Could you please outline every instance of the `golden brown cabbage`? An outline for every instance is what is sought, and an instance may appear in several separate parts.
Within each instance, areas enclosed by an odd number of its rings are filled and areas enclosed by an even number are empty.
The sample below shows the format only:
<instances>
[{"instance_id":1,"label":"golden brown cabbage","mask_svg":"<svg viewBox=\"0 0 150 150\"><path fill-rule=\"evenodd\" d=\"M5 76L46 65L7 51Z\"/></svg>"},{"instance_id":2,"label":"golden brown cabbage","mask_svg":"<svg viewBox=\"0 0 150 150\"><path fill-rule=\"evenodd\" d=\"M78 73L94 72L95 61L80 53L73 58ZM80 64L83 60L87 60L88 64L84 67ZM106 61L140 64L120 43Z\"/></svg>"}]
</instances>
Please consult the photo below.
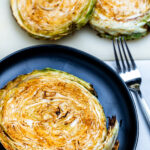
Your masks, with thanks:
<instances>
[{"instance_id":1,"label":"golden brown cabbage","mask_svg":"<svg viewBox=\"0 0 150 150\"><path fill-rule=\"evenodd\" d=\"M136 39L141 37L147 34L148 32L148 25L150 21L150 0L97 0L96 5L96 7L92 17L90 21L91 26L96 30L99 32L100 36L108 38L112 38L115 37L122 35L126 37L125 38L129 40L132 39Z\"/></svg>"},{"instance_id":2,"label":"golden brown cabbage","mask_svg":"<svg viewBox=\"0 0 150 150\"><path fill-rule=\"evenodd\" d=\"M94 93L93 89L90 84L70 74L61 71L50 69L46 69L39 71L35 71L29 74L20 76L14 80L8 83L8 84L5 88L0 90L0 140L1 142L7 150L78 150L111 150L115 143L118 133L119 126L117 120L114 118L111 123L109 129L108 134L107 132L105 115L102 107L96 97L91 93Z\"/></svg>"},{"instance_id":3,"label":"golden brown cabbage","mask_svg":"<svg viewBox=\"0 0 150 150\"><path fill-rule=\"evenodd\" d=\"M73 32L73 31L78 30L87 23L92 12L96 0L11 0L11 6L13 14L19 25L33 36L33 37L38 38L52 39L55 40L60 38Z\"/></svg>"}]
</instances>

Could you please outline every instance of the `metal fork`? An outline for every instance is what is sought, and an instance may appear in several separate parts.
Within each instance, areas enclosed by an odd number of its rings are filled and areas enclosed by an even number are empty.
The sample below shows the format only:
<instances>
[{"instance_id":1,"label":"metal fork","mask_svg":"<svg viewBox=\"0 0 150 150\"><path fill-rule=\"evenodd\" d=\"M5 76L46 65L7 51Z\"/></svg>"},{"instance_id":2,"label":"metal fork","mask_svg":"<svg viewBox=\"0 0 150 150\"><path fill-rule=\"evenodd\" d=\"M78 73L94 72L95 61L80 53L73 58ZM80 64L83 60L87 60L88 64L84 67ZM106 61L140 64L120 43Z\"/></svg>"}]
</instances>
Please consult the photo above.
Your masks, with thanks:
<instances>
[{"instance_id":1,"label":"metal fork","mask_svg":"<svg viewBox=\"0 0 150 150\"><path fill-rule=\"evenodd\" d=\"M150 126L150 110L147 103L143 97L141 92L140 87L142 80L141 75L137 67L131 54L127 44L124 38L125 37L118 37L120 38L116 38L113 40L113 44L115 59L117 68L117 71L128 87L130 91L134 93L137 99L145 117L147 121L149 128Z\"/></svg>"}]
</instances>

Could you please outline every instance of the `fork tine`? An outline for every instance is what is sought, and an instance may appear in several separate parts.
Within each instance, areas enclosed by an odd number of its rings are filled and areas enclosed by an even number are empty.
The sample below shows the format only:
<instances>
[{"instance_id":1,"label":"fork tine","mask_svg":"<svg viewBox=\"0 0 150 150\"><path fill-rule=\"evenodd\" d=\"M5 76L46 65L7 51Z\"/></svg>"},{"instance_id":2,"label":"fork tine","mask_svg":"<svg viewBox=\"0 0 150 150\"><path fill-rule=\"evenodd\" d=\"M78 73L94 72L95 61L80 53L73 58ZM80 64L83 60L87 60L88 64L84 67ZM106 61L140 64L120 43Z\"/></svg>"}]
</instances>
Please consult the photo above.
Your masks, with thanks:
<instances>
[{"instance_id":1,"label":"fork tine","mask_svg":"<svg viewBox=\"0 0 150 150\"><path fill-rule=\"evenodd\" d=\"M117 71L120 72L121 72L121 68L118 57L115 45L115 42L113 38L113 46L115 58L117 67Z\"/></svg>"},{"instance_id":2,"label":"fork tine","mask_svg":"<svg viewBox=\"0 0 150 150\"><path fill-rule=\"evenodd\" d=\"M123 71L125 74L126 68L123 58L120 46L120 39L119 41L120 37L119 39L117 37L117 43L120 57L123 68Z\"/></svg>"},{"instance_id":3,"label":"fork tine","mask_svg":"<svg viewBox=\"0 0 150 150\"><path fill-rule=\"evenodd\" d=\"M123 36L123 42L125 43L126 49L128 53L129 57L131 61L132 67L134 69L136 69L136 65L132 56L129 49L127 44Z\"/></svg>"},{"instance_id":4,"label":"fork tine","mask_svg":"<svg viewBox=\"0 0 150 150\"><path fill-rule=\"evenodd\" d=\"M127 56L125 50L124 44L123 44L124 42L121 37L120 40L120 41L123 52L126 62L127 66L127 70L130 71L131 69L131 67Z\"/></svg>"}]
</instances>

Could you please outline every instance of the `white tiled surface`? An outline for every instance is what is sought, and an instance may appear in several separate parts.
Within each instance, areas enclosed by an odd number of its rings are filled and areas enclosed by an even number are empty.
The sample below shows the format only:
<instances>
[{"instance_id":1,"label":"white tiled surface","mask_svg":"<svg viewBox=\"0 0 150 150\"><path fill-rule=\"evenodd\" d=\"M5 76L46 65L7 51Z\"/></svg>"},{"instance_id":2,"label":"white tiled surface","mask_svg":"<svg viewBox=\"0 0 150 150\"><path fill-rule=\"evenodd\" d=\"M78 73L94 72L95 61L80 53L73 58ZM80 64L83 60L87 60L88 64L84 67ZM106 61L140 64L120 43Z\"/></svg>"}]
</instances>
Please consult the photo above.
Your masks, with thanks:
<instances>
[{"instance_id":1,"label":"white tiled surface","mask_svg":"<svg viewBox=\"0 0 150 150\"><path fill-rule=\"evenodd\" d=\"M150 150L150 129L146 123L146 122L141 111L139 106L135 98L135 102L137 110L139 121L139 138L137 146L137 150ZM150 60L146 60L144 61L136 61L138 67L141 73L142 77L143 81L142 79L142 84L141 88L143 95L147 102L150 108ZM114 68L115 68L115 62L105 62L109 65Z\"/></svg>"}]
</instances>

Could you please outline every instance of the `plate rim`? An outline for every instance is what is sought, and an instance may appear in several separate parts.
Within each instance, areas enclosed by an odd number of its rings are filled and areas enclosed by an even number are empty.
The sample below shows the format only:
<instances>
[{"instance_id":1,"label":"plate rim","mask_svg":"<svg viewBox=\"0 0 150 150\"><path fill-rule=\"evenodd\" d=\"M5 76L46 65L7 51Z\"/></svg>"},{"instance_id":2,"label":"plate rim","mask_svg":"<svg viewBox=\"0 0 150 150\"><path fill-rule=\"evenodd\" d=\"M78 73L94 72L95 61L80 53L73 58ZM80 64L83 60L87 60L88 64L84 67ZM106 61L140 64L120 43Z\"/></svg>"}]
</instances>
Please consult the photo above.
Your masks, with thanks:
<instances>
[{"instance_id":1,"label":"plate rim","mask_svg":"<svg viewBox=\"0 0 150 150\"><path fill-rule=\"evenodd\" d=\"M23 52L26 51L30 51L30 49L34 49L42 47L58 47L60 49L66 49L75 53L77 53L83 55L92 60L95 62L96 62L101 65L109 71L112 72L116 79L121 83L123 87L126 91L128 93L128 97L130 97L130 102L132 106L135 118L136 126L135 128L136 132L134 143L133 149L136 150L139 137L139 120L137 111L135 103L132 95L129 90L127 86L121 78L113 68L112 68L103 61L97 57L93 55L83 51L76 48L64 45L56 44L38 44L40 45L27 46L29 47L22 48L11 53L1 59L0 60L0 64L6 61L11 57L13 57L13 56Z\"/></svg>"}]
</instances>

